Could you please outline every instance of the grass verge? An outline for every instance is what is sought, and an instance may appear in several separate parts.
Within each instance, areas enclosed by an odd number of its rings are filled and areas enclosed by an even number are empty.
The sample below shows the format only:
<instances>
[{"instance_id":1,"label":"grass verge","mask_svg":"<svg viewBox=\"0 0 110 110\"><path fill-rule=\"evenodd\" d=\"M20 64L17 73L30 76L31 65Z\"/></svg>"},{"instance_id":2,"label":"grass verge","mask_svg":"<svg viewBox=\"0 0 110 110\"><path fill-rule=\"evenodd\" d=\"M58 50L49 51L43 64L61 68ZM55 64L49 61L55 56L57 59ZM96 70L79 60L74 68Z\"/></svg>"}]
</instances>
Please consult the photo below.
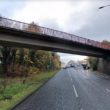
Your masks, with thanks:
<instances>
[{"instance_id":1,"label":"grass verge","mask_svg":"<svg viewBox=\"0 0 110 110\"><path fill-rule=\"evenodd\" d=\"M41 86L49 79L55 75L56 72L57 74L57 71L53 71L55 72L45 72L45 73L43 72L33 77L28 77L25 82L25 85L22 81L24 80L20 78L8 79L6 80L10 82L10 84L9 82L5 89L1 90L0 91L0 110L8 110L10 109L25 98L27 96L31 93L36 90Z\"/></svg>"}]
</instances>

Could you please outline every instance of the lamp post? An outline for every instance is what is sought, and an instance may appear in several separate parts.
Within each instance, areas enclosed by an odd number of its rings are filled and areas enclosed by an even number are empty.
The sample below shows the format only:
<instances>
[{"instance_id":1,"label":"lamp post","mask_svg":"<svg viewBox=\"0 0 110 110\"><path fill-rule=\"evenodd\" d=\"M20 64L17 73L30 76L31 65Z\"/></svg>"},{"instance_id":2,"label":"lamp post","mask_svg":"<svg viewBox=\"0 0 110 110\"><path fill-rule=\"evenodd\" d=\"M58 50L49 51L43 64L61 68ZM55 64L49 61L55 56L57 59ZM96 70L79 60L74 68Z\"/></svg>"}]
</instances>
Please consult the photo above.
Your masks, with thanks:
<instances>
[{"instance_id":1,"label":"lamp post","mask_svg":"<svg viewBox=\"0 0 110 110\"><path fill-rule=\"evenodd\" d=\"M97 9L100 9L110 6L110 5L104 5L106 6L102 6Z\"/></svg>"}]
</instances>

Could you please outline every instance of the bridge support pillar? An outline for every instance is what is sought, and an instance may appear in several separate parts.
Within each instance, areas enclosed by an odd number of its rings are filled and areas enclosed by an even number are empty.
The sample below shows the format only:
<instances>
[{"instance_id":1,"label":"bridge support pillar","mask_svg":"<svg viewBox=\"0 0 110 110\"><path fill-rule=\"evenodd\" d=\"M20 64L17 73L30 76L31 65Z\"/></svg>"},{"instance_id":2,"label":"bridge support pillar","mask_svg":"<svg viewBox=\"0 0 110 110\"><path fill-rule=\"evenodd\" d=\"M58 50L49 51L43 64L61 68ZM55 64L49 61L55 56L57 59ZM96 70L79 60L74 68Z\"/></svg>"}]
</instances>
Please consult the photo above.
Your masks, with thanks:
<instances>
[{"instance_id":1,"label":"bridge support pillar","mask_svg":"<svg viewBox=\"0 0 110 110\"><path fill-rule=\"evenodd\" d=\"M99 71L103 73L108 74L110 75L110 57L106 58L99 58L98 68L98 72Z\"/></svg>"}]
</instances>

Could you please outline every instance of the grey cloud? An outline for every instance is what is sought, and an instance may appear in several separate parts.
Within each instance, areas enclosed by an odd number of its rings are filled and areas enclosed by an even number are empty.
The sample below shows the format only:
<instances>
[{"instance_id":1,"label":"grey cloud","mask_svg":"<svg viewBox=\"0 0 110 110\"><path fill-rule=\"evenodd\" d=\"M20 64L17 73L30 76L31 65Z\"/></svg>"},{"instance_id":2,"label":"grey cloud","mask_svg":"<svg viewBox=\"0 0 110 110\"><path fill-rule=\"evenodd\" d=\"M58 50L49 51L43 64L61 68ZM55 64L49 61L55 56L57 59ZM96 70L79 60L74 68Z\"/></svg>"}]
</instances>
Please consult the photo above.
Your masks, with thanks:
<instances>
[{"instance_id":1,"label":"grey cloud","mask_svg":"<svg viewBox=\"0 0 110 110\"><path fill-rule=\"evenodd\" d=\"M88 8L85 10L79 11L79 10L74 13L72 13L65 26L66 26L65 29L66 31L79 36L92 39L96 40L100 40L100 41L105 39L110 40L110 16L109 11L110 13L110 7L107 7L101 10L98 9L99 6L104 6L102 5L110 4L110 2L105 1L107 0L102 0L102 2L101 2L98 0L96 1L90 2Z\"/></svg>"},{"instance_id":2,"label":"grey cloud","mask_svg":"<svg viewBox=\"0 0 110 110\"><path fill-rule=\"evenodd\" d=\"M43 19L43 20L39 22L39 25L49 28L57 30L61 30L61 29L56 19L52 18L47 18L49 19Z\"/></svg>"},{"instance_id":3,"label":"grey cloud","mask_svg":"<svg viewBox=\"0 0 110 110\"><path fill-rule=\"evenodd\" d=\"M25 3L24 1L17 1L11 0L14 2L10 2L10 0L2 0L4 1L0 1L0 14L5 17L12 17L13 13L14 13L18 10L24 7Z\"/></svg>"}]
</instances>

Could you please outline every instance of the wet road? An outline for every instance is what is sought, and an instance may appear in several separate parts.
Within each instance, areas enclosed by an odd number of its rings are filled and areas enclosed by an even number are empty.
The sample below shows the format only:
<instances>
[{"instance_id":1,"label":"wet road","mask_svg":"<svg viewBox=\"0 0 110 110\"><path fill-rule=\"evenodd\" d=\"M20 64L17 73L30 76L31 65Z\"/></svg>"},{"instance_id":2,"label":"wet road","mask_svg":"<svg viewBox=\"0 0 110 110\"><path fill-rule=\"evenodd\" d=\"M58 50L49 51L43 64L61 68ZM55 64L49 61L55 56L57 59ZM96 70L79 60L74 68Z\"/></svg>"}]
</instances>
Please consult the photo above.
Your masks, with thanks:
<instances>
[{"instance_id":1,"label":"wet road","mask_svg":"<svg viewBox=\"0 0 110 110\"><path fill-rule=\"evenodd\" d=\"M110 110L110 76L105 75L101 74L100 75L86 70L86 71L80 68L70 68L66 69L63 69L54 77L45 84L39 91L35 93L14 109L15 110Z\"/></svg>"}]
</instances>

